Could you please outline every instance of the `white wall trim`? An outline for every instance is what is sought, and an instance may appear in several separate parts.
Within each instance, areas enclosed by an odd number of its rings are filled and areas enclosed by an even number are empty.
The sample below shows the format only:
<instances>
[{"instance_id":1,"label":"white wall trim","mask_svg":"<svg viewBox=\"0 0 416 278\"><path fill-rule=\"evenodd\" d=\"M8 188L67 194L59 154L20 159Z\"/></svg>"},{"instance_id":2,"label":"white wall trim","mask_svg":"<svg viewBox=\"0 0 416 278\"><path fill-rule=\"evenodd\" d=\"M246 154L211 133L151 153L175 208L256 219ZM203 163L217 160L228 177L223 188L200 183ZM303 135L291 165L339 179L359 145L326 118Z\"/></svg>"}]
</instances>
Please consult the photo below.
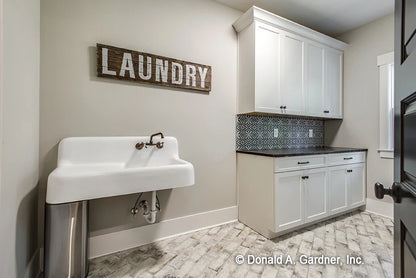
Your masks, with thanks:
<instances>
[{"instance_id":1,"label":"white wall trim","mask_svg":"<svg viewBox=\"0 0 416 278\"><path fill-rule=\"evenodd\" d=\"M386 217L393 219L393 210L394 206L392 203L388 203L383 201L372 199L367 198L366 208L365 211L380 215Z\"/></svg>"},{"instance_id":2,"label":"white wall trim","mask_svg":"<svg viewBox=\"0 0 416 278\"><path fill-rule=\"evenodd\" d=\"M380 66L392 63L394 62L394 51L390 52L377 56L377 65Z\"/></svg>"},{"instance_id":3,"label":"white wall trim","mask_svg":"<svg viewBox=\"0 0 416 278\"><path fill-rule=\"evenodd\" d=\"M128 249L180 235L236 221L238 217L238 210L237 206L229 207L176 218L162 221L155 224L143 226L127 230L95 236L89 238L89 257L93 258Z\"/></svg>"},{"instance_id":4,"label":"white wall trim","mask_svg":"<svg viewBox=\"0 0 416 278\"><path fill-rule=\"evenodd\" d=\"M394 159L394 150L377 149L379 150L377 150L381 159L382 158Z\"/></svg>"},{"instance_id":5,"label":"white wall trim","mask_svg":"<svg viewBox=\"0 0 416 278\"><path fill-rule=\"evenodd\" d=\"M25 278L29 278L38 277L40 274L40 249L37 249L30 260L23 275L20 277Z\"/></svg>"},{"instance_id":6,"label":"white wall trim","mask_svg":"<svg viewBox=\"0 0 416 278\"><path fill-rule=\"evenodd\" d=\"M0 144L0 196L0 203L1 205L2 187L1 181L2 173L2 156L3 134L3 90L3 66L4 61L3 56L3 28L4 24L3 21L4 16L3 13L3 0L0 0Z\"/></svg>"},{"instance_id":7,"label":"white wall trim","mask_svg":"<svg viewBox=\"0 0 416 278\"><path fill-rule=\"evenodd\" d=\"M391 53L384 54L377 57L377 62L379 74L379 107L380 105L379 114L379 147L378 151L381 158L393 158L394 156L393 152L394 144L394 108L393 110L394 102L394 71L393 67L394 59L393 61L394 55L392 51Z\"/></svg>"}]
</instances>

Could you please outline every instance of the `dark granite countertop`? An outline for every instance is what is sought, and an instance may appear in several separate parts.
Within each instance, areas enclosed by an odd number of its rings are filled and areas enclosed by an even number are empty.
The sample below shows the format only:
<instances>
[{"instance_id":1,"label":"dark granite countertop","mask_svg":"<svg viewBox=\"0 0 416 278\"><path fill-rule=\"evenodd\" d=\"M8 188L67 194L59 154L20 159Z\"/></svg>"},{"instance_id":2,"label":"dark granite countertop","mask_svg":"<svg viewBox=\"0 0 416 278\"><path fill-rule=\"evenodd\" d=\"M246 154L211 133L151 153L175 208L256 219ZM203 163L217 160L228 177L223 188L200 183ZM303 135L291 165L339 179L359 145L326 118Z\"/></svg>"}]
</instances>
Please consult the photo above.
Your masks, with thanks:
<instances>
[{"instance_id":1,"label":"dark granite countertop","mask_svg":"<svg viewBox=\"0 0 416 278\"><path fill-rule=\"evenodd\" d=\"M369 149L361 148L351 148L329 147L320 147L316 148L297 148L285 149L263 150L236 151L239 153L244 153L249 154L266 156L275 157L281 157L294 156L309 155L326 154L337 153L358 152L362 151L366 151Z\"/></svg>"}]
</instances>

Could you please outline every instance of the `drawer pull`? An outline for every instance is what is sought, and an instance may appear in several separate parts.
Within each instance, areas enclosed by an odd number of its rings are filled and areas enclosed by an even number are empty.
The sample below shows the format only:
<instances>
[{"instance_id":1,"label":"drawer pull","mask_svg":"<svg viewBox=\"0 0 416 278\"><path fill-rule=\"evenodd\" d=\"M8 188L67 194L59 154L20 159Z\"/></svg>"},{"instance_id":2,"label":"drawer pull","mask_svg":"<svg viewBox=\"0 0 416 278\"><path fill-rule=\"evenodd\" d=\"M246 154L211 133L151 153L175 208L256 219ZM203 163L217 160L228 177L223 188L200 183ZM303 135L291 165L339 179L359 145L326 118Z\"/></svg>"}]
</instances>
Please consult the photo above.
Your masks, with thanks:
<instances>
[{"instance_id":1,"label":"drawer pull","mask_svg":"<svg viewBox=\"0 0 416 278\"><path fill-rule=\"evenodd\" d=\"M309 179L309 176L303 176L300 178L305 179Z\"/></svg>"},{"instance_id":2,"label":"drawer pull","mask_svg":"<svg viewBox=\"0 0 416 278\"><path fill-rule=\"evenodd\" d=\"M353 157L345 157L344 160L349 160L353 159Z\"/></svg>"},{"instance_id":3,"label":"drawer pull","mask_svg":"<svg viewBox=\"0 0 416 278\"><path fill-rule=\"evenodd\" d=\"M328 110L324 110L323 113L330 113L330 111Z\"/></svg>"},{"instance_id":4,"label":"drawer pull","mask_svg":"<svg viewBox=\"0 0 416 278\"><path fill-rule=\"evenodd\" d=\"M298 162L298 165L303 165L311 163L308 161L304 161L306 162Z\"/></svg>"},{"instance_id":5,"label":"drawer pull","mask_svg":"<svg viewBox=\"0 0 416 278\"><path fill-rule=\"evenodd\" d=\"M348 174L349 173L353 172L353 170L347 170Z\"/></svg>"}]
</instances>

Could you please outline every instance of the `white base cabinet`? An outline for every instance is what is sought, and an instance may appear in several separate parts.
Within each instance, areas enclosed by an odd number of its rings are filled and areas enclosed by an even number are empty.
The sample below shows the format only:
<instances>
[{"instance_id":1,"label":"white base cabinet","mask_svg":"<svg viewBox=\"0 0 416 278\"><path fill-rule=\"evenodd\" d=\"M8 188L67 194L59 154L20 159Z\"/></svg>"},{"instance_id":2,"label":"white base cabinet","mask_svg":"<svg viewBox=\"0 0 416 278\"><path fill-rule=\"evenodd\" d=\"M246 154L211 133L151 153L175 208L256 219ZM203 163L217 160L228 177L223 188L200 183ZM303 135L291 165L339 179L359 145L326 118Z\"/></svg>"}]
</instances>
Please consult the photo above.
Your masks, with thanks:
<instances>
[{"instance_id":1,"label":"white base cabinet","mask_svg":"<svg viewBox=\"0 0 416 278\"><path fill-rule=\"evenodd\" d=\"M328 204L330 213L337 213L343 211L347 209L347 193L346 170L346 166L341 166L339 167L331 167L328 171L329 182L330 186L328 188L328 193L329 197Z\"/></svg>"},{"instance_id":2,"label":"white base cabinet","mask_svg":"<svg viewBox=\"0 0 416 278\"><path fill-rule=\"evenodd\" d=\"M364 163L357 163L359 164L354 164L328 168L329 180L329 211L332 213L336 213L345 209L360 206L365 204L365 187L361 186L365 183L365 172L366 168Z\"/></svg>"},{"instance_id":3,"label":"white base cabinet","mask_svg":"<svg viewBox=\"0 0 416 278\"><path fill-rule=\"evenodd\" d=\"M360 206L365 204L365 188L361 185L366 183L365 182L366 175L365 174L366 166L362 163L360 164L350 165L347 168L347 174L346 182L348 202L347 203L349 207L355 207Z\"/></svg>"},{"instance_id":4,"label":"white base cabinet","mask_svg":"<svg viewBox=\"0 0 416 278\"><path fill-rule=\"evenodd\" d=\"M365 151L355 153L347 153L323 155L297 156L278 158L248 154L238 153L237 158L239 220L265 236L270 238L313 222L365 205L366 172Z\"/></svg>"},{"instance_id":5,"label":"white base cabinet","mask_svg":"<svg viewBox=\"0 0 416 278\"><path fill-rule=\"evenodd\" d=\"M275 177L275 212L275 230L287 229L292 227L297 226L303 223L303 198L303 185L301 181L302 172L296 171L297 172L292 172L277 174Z\"/></svg>"},{"instance_id":6,"label":"white base cabinet","mask_svg":"<svg viewBox=\"0 0 416 278\"><path fill-rule=\"evenodd\" d=\"M310 170L289 172L275 174L275 210L276 224L275 231L283 230L316 220L327 215L327 171L323 168Z\"/></svg>"},{"instance_id":7,"label":"white base cabinet","mask_svg":"<svg viewBox=\"0 0 416 278\"><path fill-rule=\"evenodd\" d=\"M323 168L319 168L321 169L316 169L305 171L304 175L302 178L302 182L304 186L304 194L305 198L304 203L304 217L305 223L311 222L318 219L322 218L328 214L327 197L327 171Z\"/></svg>"}]
</instances>

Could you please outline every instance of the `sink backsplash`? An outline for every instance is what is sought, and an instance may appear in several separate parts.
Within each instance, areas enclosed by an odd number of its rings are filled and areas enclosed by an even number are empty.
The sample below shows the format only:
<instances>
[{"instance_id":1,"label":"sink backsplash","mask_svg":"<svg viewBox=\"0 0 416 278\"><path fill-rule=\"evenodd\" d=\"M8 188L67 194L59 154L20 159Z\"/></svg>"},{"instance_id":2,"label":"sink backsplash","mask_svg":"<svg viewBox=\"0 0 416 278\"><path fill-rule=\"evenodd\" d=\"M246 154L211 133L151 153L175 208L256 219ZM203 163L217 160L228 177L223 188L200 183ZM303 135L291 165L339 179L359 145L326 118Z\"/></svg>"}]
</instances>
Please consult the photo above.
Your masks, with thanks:
<instances>
[{"instance_id":1,"label":"sink backsplash","mask_svg":"<svg viewBox=\"0 0 416 278\"><path fill-rule=\"evenodd\" d=\"M242 115L237 115L236 124L236 150L263 150L274 149L295 148L318 147L324 147L324 121L322 120L286 117L266 116ZM274 138L274 129L278 128L278 137ZM313 137L309 138L309 129L313 129Z\"/></svg>"}]
</instances>

